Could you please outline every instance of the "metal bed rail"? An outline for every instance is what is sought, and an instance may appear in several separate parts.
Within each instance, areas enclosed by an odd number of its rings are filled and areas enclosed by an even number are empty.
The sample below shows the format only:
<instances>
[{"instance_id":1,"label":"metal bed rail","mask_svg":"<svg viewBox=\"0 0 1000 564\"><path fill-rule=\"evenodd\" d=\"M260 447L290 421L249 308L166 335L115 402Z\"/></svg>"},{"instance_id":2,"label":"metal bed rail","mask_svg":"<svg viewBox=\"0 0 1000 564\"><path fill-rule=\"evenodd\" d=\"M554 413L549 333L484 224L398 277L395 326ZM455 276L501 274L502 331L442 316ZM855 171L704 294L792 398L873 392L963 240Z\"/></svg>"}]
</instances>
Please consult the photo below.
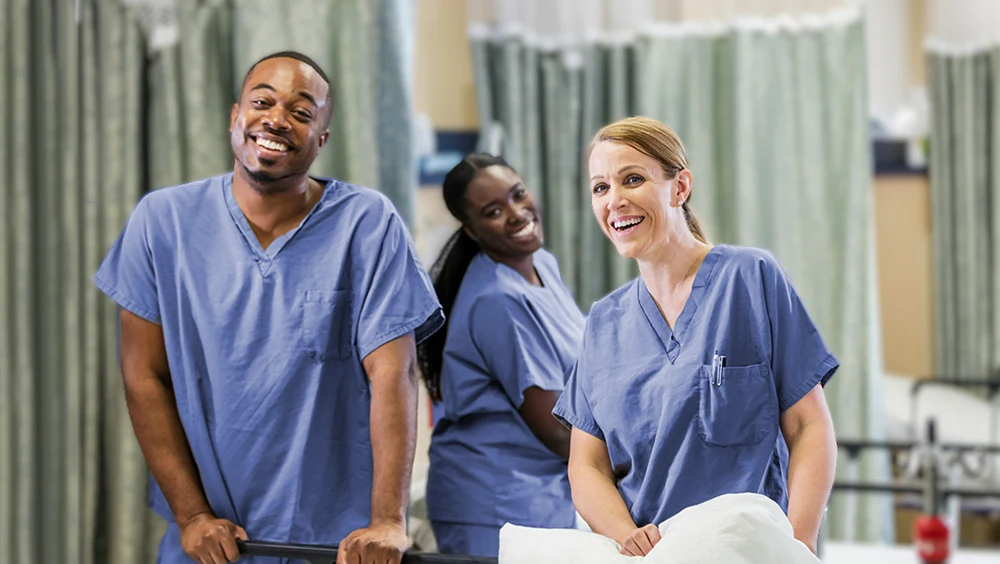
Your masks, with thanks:
<instances>
[{"instance_id":1,"label":"metal bed rail","mask_svg":"<svg viewBox=\"0 0 1000 564\"><path fill-rule=\"evenodd\" d=\"M984 477L989 471L988 457L1000 454L1000 444L945 443L937 441L934 419L929 419L927 426L927 436L925 441L888 441L838 440L837 447L847 455L846 476L835 481L832 489L846 493L844 514L846 542L853 542L855 534L855 518L859 493L922 495L925 513L936 514L941 504L946 504L948 514L957 537L961 500L968 498L1000 498L1000 489L970 487L957 483L963 479ZM895 468L901 468L904 479L887 483L860 482L860 456L864 450L877 450L905 454L902 462L895 457L891 460ZM969 464L968 457L978 457L979 464Z\"/></svg>"},{"instance_id":2,"label":"metal bed rail","mask_svg":"<svg viewBox=\"0 0 1000 564\"><path fill-rule=\"evenodd\" d=\"M320 546L254 541L244 541L238 540L237 545L242 555L267 557L286 558L304 560L313 564L336 564L338 549L334 546ZM404 555L402 564L498 564L498 558L478 557L429 553L409 552Z\"/></svg>"},{"instance_id":3,"label":"metal bed rail","mask_svg":"<svg viewBox=\"0 0 1000 564\"><path fill-rule=\"evenodd\" d=\"M837 481L832 488L836 491L847 491L904 494L925 494L926 486L917 482L895 483L869 483L853 481ZM996 497L1000 500L1000 489L977 488L958 486L943 486L937 491L942 498L959 497L969 498L974 497Z\"/></svg>"},{"instance_id":4,"label":"metal bed rail","mask_svg":"<svg viewBox=\"0 0 1000 564\"><path fill-rule=\"evenodd\" d=\"M875 449L882 450L908 450L928 446L926 443L915 441L875 441L853 440L838 440L838 446L848 452L849 456L855 456L863 450ZM1000 454L1000 445L964 443L936 443L935 447L943 451L952 451L970 453Z\"/></svg>"}]
</instances>

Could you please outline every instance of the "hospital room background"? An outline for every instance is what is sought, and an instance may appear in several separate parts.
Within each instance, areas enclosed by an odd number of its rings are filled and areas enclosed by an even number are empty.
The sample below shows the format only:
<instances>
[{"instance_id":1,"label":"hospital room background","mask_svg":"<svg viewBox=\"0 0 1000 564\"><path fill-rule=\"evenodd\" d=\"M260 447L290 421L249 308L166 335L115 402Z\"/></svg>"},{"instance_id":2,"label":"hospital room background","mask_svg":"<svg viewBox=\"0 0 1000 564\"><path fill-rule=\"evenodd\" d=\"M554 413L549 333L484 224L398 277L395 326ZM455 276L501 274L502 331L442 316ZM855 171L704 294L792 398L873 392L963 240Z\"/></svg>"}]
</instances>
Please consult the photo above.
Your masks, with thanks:
<instances>
[{"instance_id":1,"label":"hospital room background","mask_svg":"<svg viewBox=\"0 0 1000 564\"><path fill-rule=\"evenodd\" d=\"M0 486L0 563L151 563L163 524L145 505L147 474L125 410L117 354L115 311L90 279L142 192L224 172L233 165L227 138L229 109L247 65L267 53L291 47L314 57L332 77L336 107L329 141L313 171L373 187L390 196L412 231L420 258L428 267L456 226L441 198L442 175L470 151L504 154L539 198L546 223L546 247L558 257L567 283L583 309L637 275L635 265L618 257L592 219L581 157L587 140L601 125L629 115L644 114L669 123L685 141L695 178L694 208L712 241L766 247L781 261L842 367L826 390L840 443L837 479L823 526L824 562L913 562L913 522L925 509L923 455L932 452L947 498L943 514L952 528L956 562L1000 559L1000 252L1000 2L987 0L8 0L0 2ZM416 548L434 550L423 498L432 419L427 398L422 396L409 528ZM928 421L936 425L935 449L926 447Z\"/></svg>"}]
</instances>

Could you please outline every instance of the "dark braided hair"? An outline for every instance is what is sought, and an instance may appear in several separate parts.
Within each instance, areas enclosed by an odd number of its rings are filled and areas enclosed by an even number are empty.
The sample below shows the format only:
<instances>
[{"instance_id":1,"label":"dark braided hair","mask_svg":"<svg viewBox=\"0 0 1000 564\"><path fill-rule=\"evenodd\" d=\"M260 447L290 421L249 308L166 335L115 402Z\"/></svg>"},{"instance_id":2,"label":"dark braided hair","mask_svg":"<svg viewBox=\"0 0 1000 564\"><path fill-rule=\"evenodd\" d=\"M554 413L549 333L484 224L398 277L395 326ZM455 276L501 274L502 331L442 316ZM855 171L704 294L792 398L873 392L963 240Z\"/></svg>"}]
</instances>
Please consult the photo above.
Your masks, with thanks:
<instances>
[{"instance_id":1,"label":"dark braided hair","mask_svg":"<svg viewBox=\"0 0 1000 564\"><path fill-rule=\"evenodd\" d=\"M479 245L466 233L464 226L468 219L465 210L467 188L480 170L497 165L514 170L503 158L485 153L474 153L467 156L446 175L443 185L443 197L450 214L464 224L448 240L430 271L437 297L442 306L446 318L445 325L418 346L418 364L430 397L435 401L441 401L441 373L449 320L453 305L465 274L471 261L480 251Z\"/></svg>"}]
</instances>

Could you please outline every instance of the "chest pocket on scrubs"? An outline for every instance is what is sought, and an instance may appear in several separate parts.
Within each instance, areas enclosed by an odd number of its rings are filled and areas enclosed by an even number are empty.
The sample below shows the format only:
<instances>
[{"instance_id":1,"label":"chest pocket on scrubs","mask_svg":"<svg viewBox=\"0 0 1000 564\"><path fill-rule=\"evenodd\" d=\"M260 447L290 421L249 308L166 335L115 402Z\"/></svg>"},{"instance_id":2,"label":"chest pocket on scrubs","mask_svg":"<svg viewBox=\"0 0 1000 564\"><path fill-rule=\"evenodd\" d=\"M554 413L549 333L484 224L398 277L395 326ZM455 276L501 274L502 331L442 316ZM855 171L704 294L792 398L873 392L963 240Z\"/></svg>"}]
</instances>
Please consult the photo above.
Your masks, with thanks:
<instances>
[{"instance_id":1,"label":"chest pocket on scrubs","mask_svg":"<svg viewBox=\"0 0 1000 564\"><path fill-rule=\"evenodd\" d=\"M726 367L722 369L721 381L715 377L711 366L702 366L699 375L700 391L698 425L699 434L706 443L718 446L733 446L757 444L776 428L776 395L771 382L769 368L764 364L759 365Z\"/></svg>"},{"instance_id":2,"label":"chest pocket on scrubs","mask_svg":"<svg viewBox=\"0 0 1000 564\"><path fill-rule=\"evenodd\" d=\"M318 361L349 358L352 352L351 323L351 295L349 291L325 291L311 290L305 292L302 304L301 317L301 346L306 355Z\"/></svg>"}]
</instances>

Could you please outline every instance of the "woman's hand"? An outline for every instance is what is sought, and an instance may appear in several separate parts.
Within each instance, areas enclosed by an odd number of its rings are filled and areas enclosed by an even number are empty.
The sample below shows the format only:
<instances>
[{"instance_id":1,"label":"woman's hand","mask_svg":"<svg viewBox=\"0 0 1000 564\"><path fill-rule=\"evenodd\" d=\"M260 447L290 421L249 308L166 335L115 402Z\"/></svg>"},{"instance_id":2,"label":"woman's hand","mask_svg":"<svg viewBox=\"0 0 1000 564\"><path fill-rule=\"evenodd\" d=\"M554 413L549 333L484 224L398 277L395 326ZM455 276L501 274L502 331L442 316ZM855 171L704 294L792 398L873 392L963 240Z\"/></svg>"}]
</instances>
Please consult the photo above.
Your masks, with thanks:
<instances>
[{"instance_id":1,"label":"woman's hand","mask_svg":"<svg viewBox=\"0 0 1000 564\"><path fill-rule=\"evenodd\" d=\"M620 553L627 556L646 556L661 539L661 536L657 526L651 524L633 530L628 536L618 542L621 546Z\"/></svg>"}]
</instances>

